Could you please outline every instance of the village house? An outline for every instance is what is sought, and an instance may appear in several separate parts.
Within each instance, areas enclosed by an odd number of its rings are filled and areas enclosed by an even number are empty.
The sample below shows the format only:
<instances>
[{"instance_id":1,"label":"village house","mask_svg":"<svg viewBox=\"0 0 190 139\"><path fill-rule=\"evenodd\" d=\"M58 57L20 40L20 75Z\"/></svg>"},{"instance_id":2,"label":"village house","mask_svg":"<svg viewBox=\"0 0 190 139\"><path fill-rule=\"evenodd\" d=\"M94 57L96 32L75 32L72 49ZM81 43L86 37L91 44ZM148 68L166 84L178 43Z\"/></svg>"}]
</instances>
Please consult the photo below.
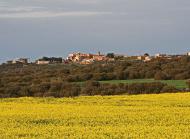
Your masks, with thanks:
<instances>
[{"instance_id":1,"label":"village house","mask_svg":"<svg viewBox=\"0 0 190 139\"><path fill-rule=\"evenodd\" d=\"M36 64L41 65L51 64L50 63L50 61L47 61L45 60L40 59L36 61Z\"/></svg>"},{"instance_id":2,"label":"village house","mask_svg":"<svg viewBox=\"0 0 190 139\"><path fill-rule=\"evenodd\" d=\"M96 61L105 61L109 59L104 55L100 54L100 53L99 51L98 55L93 55L93 60Z\"/></svg>"},{"instance_id":3,"label":"village house","mask_svg":"<svg viewBox=\"0 0 190 139\"><path fill-rule=\"evenodd\" d=\"M147 62L152 60L152 57L147 53L146 52L143 56L139 56L138 55L137 60L141 60L142 61Z\"/></svg>"},{"instance_id":4,"label":"village house","mask_svg":"<svg viewBox=\"0 0 190 139\"><path fill-rule=\"evenodd\" d=\"M168 55L172 58L180 58L186 55L182 54L180 55Z\"/></svg>"},{"instance_id":5,"label":"village house","mask_svg":"<svg viewBox=\"0 0 190 139\"><path fill-rule=\"evenodd\" d=\"M28 64L28 59L26 58L18 58L20 59L13 60L13 64L16 63Z\"/></svg>"},{"instance_id":6,"label":"village house","mask_svg":"<svg viewBox=\"0 0 190 139\"><path fill-rule=\"evenodd\" d=\"M67 59L74 62L80 62L84 60L85 59L92 59L93 57L93 55L91 54L77 53L72 53L74 54L69 54L68 58Z\"/></svg>"},{"instance_id":7,"label":"village house","mask_svg":"<svg viewBox=\"0 0 190 139\"><path fill-rule=\"evenodd\" d=\"M137 59L140 60L145 60L145 57L143 56L138 56Z\"/></svg>"},{"instance_id":8,"label":"village house","mask_svg":"<svg viewBox=\"0 0 190 139\"><path fill-rule=\"evenodd\" d=\"M188 51L187 56L190 56L190 52L189 53Z\"/></svg>"},{"instance_id":9,"label":"village house","mask_svg":"<svg viewBox=\"0 0 190 139\"><path fill-rule=\"evenodd\" d=\"M28 58L20 58L16 59L7 61L7 64L28 64Z\"/></svg>"},{"instance_id":10,"label":"village house","mask_svg":"<svg viewBox=\"0 0 190 139\"><path fill-rule=\"evenodd\" d=\"M13 64L13 60L9 60L5 63L8 64Z\"/></svg>"},{"instance_id":11,"label":"village house","mask_svg":"<svg viewBox=\"0 0 190 139\"><path fill-rule=\"evenodd\" d=\"M159 54L155 54L155 58L163 58L168 56L166 54L162 54L158 53Z\"/></svg>"},{"instance_id":12,"label":"village house","mask_svg":"<svg viewBox=\"0 0 190 139\"><path fill-rule=\"evenodd\" d=\"M139 56L138 55L137 60L140 60L146 62L151 61L153 59L149 56Z\"/></svg>"},{"instance_id":13,"label":"village house","mask_svg":"<svg viewBox=\"0 0 190 139\"><path fill-rule=\"evenodd\" d=\"M59 58L52 57L48 58L49 57L44 57L42 58L37 60L36 63L37 64L39 65L52 64L62 63L63 61L63 59L61 57Z\"/></svg>"},{"instance_id":14,"label":"village house","mask_svg":"<svg viewBox=\"0 0 190 139\"><path fill-rule=\"evenodd\" d=\"M84 65L88 65L93 63L95 61L91 59L85 59L81 61L80 64Z\"/></svg>"},{"instance_id":15,"label":"village house","mask_svg":"<svg viewBox=\"0 0 190 139\"><path fill-rule=\"evenodd\" d=\"M144 61L147 62L152 60L152 57L148 56L146 56Z\"/></svg>"},{"instance_id":16,"label":"village house","mask_svg":"<svg viewBox=\"0 0 190 139\"><path fill-rule=\"evenodd\" d=\"M73 62L77 62L81 64L86 64L84 63L88 64L93 63L95 61L105 61L109 59L110 58L108 58L104 55L100 54L100 52L97 54L92 54L78 53L69 54L69 55L67 59L68 60Z\"/></svg>"},{"instance_id":17,"label":"village house","mask_svg":"<svg viewBox=\"0 0 190 139\"><path fill-rule=\"evenodd\" d=\"M160 54L159 53L155 55L155 58L157 58L161 59L159 58L164 59L169 59L169 60L175 57L178 57L178 55L174 55Z\"/></svg>"}]
</instances>

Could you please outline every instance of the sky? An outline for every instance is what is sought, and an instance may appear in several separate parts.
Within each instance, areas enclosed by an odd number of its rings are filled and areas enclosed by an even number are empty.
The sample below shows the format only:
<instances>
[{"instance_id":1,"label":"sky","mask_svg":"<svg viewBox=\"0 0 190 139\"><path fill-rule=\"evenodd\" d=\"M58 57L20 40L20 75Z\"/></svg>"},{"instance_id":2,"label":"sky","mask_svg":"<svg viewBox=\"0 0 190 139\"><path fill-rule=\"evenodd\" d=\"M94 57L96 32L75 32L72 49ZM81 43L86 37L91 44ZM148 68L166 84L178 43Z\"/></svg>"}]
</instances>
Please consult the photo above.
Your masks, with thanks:
<instances>
[{"instance_id":1,"label":"sky","mask_svg":"<svg viewBox=\"0 0 190 139\"><path fill-rule=\"evenodd\" d=\"M103 53L114 52L119 54L132 55L140 55L147 52L151 54L160 53L165 53L176 54L190 52L190 0L0 0L0 62L19 57L26 57L32 60L44 56L57 56L66 57L68 53L77 52L87 52L96 53L100 51Z\"/></svg>"}]
</instances>

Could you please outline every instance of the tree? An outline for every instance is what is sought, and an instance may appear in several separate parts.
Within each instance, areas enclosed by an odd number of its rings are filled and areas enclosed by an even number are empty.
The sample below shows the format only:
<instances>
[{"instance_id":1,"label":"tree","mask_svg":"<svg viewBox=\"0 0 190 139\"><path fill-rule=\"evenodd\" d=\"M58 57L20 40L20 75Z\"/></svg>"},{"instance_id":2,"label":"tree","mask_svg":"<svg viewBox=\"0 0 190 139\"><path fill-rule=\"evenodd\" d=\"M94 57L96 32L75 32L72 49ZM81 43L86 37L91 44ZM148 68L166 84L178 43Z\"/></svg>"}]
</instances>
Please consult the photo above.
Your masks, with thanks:
<instances>
[{"instance_id":1,"label":"tree","mask_svg":"<svg viewBox=\"0 0 190 139\"><path fill-rule=\"evenodd\" d=\"M113 53L108 53L106 57L110 58L114 58L115 56L115 54Z\"/></svg>"},{"instance_id":2,"label":"tree","mask_svg":"<svg viewBox=\"0 0 190 139\"><path fill-rule=\"evenodd\" d=\"M184 72L182 73L176 74L175 77L176 80L181 80L188 79L189 75L189 73L188 72Z\"/></svg>"},{"instance_id":3,"label":"tree","mask_svg":"<svg viewBox=\"0 0 190 139\"><path fill-rule=\"evenodd\" d=\"M146 57L151 56L147 53L145 53L144 56Z\"/></svg>"},{"instance_id":4,"label":"tree","mask_svg":"<svg viewBox=\"0 0 190 139\"><path fill-rule=\"evenodd\" d=\"M163 87L162 92L166 93L170 93L176 92L180 91L173 86L172 86L167 85Z\"/></svg>"},{"instance_id":5,"label":"tree","mask_svg":"<svg viewBox=\"0 0 190 139\"><path fill-rule=\"evenodd\" d=\"M167 80L168 78L167 74L163 73L165 72L159 71L155 74L154 79L157 80Z\"/></svg>"},{"instance_id":6,"label":"tree","mask_svg":"<svg viewBox=\"0 0 190 139\"><path fill-rule=\"evenodd\" d=\"M21 96L19 92L21 88L20 86L16 85L11 85L13 86L9 86L5 91L7 91L4 93L9 94L10 97L20 97Z\"/></svg>"},{"instance_id":7,"label":"tree","mask_svg":"<svg viewBox=\"0 0 190 139\"><path fill-rule=\"evenodd\" d=\"M3 87L3 83L1 78L0 81L0 87Z\"/></svg>"},{"instance_id":8,"label":"tree","mask_svg":"<svg viewBox=\"0 0 190 139\"><path fill-rule=\"evenodd\" d=\"M49 90L51 92L60 92L62 88L62 82L56 81L52 82L51 81L51 86Z\"/></svg>"},{"instance_id":9,"label":"tree","mask_svg":"<svg viewBox=\"0 0 190 139\"><path fill-rule=\"evenodd\" d=\"M189 80L185 83L187 84L189 89L190 89L190 80Z\"/></svg>"}]
</instances>

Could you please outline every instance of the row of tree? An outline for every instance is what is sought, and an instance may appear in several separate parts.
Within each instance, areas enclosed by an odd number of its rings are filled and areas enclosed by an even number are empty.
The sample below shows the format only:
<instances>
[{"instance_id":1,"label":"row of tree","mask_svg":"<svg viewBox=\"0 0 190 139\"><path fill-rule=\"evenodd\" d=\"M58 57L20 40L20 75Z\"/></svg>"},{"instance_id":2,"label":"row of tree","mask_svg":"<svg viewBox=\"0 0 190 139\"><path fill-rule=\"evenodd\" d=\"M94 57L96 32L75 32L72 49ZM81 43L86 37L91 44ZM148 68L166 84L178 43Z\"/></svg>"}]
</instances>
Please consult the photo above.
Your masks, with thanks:
<instances>
[{"instance_id":1,"label":"row of tree","mask_svg":"<svg viewBox=\"0 0 190 139\"><path fill-rule=\"evenodd\" d=\"M89 96L98 95L116 95L127 94L131 95L138 94L155 94L167 92L178 92L179 90L172 86L158 82L150 83L141 83L125 84L121 83L117 84L101 83L97 81L89 81L82 83L76 83L64 82L56 81L54 82L43 82L39 84L34 84L29 86L22 84L14 84L4 87L0 86L0 97L26 97L24 96L33 97L72 97L82 95L91 95Z\"/></svg>"}]
</instances>

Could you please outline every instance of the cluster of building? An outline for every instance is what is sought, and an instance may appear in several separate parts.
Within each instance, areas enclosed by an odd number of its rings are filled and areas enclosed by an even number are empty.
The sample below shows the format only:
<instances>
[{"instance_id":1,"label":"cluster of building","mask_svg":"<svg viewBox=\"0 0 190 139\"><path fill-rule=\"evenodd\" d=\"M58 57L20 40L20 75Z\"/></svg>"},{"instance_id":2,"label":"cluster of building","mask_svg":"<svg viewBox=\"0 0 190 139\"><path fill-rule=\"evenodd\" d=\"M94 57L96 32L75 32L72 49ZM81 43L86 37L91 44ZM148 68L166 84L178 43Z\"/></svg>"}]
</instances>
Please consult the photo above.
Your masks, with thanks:
<instances>
[{"instance_id":1,"label":"cluster of building","mask_svg":"<svg viewBox=\"0 0 190 139\"><path fill-rule=\"evenodd\" d=\"M43 57L39 59L38 59L33 63L36 64L41 65L52 64L65 63L63 64L72 63L87 64L91 64L97 61L103 61L114 60L113 58L109 58L105 55L100 53L99 51L98 54L92 54L88 53L90 54L81 53L77 52L79 53L75 53L69 54L70 55L66 58L68 59L64 59L61 57L55 58L57 57ZM18 58L20 59L16 59L8 61L7 60L7 64L28 64L28 58Z\"/></svg>"},{"instance_id":2,"label":"cluster of building","mask_svg":"<svg viewBox=\"0 0 190 139\"><path fill-rule=\"evenodd\" d=\"M71 62L76 62L82 64L90 64L96 61L103 61L114 60L110 58L109 58L105 55L104 55L99 52L97 53L99 54L92 54L88 53L90 54L81 53L77 53L69 54L69 56L67 58L68 61Z\"/></svg>"},{"instance_id":3,"label":"cluster of building","mask_svg":"<svg viewBox=\"0 0 190 139\"><path fill-rule=\"evenodd\" d=\"M55 64L62 63L66 64L70 63L87 64L91 64L95 62L114 61L115 59L116 58L121 57L128 58L134 60L138 60L146 62L150 61L153 59L159 58L166 59L179 58L186 55L189 56L190 56L190 52L186 53L188 54L180 55L176 55L158 54L154 55L156 56L151 56L147 53L141 56L129 56L119 55L111 53L106 55L102 54L99 51L98 54L85 53L81 53L79 52L77 53L73 53L68 55L67 59L63 59L62 57L55 58L57 57L44 57L39 59L34 62L34 64L42 65L51 64ZM28 64L28 58L19 58L13 60L7 61L7 64Z\"/></svg>"},{"instance_id":4,"label":"cluster of building","mask_svg":"<svg viewBox=\"0 0 190 139\"><path fill-rule=\"evenodd\" d=\"M188 54L174 55L161 54L159 53L154 55L156 56L151 56L148 54L147 53L142 56L137 56L137 60L140 60L146 62L151 61L153 59L159 59L157 58L162 59L167 59L180 58L184 56L190 56L190 52L186 53Z\"/></svg>"}]
</instances>

